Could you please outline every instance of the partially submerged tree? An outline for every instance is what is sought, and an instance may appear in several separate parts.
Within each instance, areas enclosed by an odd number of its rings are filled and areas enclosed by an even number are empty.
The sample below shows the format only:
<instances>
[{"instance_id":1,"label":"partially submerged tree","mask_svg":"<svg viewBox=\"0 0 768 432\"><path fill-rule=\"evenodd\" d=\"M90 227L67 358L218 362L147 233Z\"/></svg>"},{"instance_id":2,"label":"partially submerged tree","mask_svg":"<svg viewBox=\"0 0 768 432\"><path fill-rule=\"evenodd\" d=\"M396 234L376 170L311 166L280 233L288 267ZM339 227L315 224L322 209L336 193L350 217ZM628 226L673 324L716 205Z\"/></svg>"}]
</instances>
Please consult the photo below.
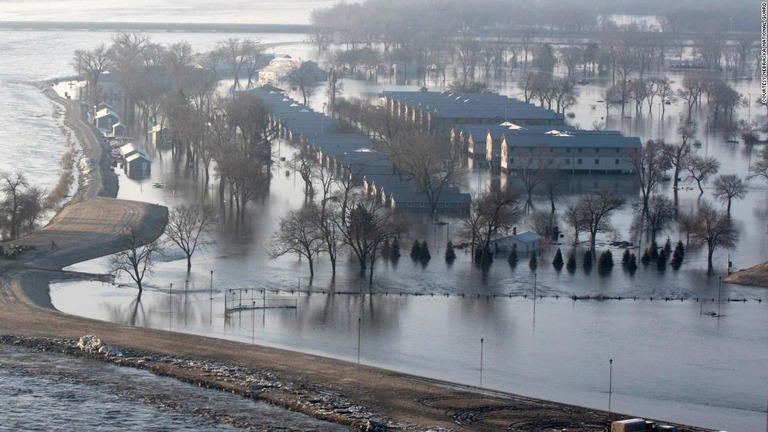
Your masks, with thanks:
<instances>
[{"instance_id":1,"label":"partially submerged tree","mask_svg":"<svg viewBox=\"0 0 768 432\"><path fill-rule=\"evenodd\" d=\"M122 238L123 251L112 254L109 258L108 268L110 273L117 276L121 273L127 273L137 285L140 296L143 289L143 282L146 276L152 273L155 257L162 249L162 244L158 239L144 243L141 239L138 233L134 230L129 230Z\"/></svg>"},{"instance_id":2,"label":"partially submerged tree","mask_svg":"<svg viewBox=\"0 0 768 432\"><path fill-rule=\"evenodd\" d=\"M712 260L714 252L718 247L729 249L734 247L738 238L738 233L734 228L727 212L715 209L712 205L707 202L703 202L694 216L694 229L692 233L694 240L707 246L707 251L708 274L713 274L713 264Z\"/></svg>"},{"instance_id":3,"label":"partially submerged tree","mask_svg":"<svg viewBox=\"0 0 768 432\"><path fill-rule=\"evenodd\" d=\"M497 234L508 232L519 218L521 212L519 207L520 195L510 187L504 191L499 190L481 194L473 199L469 215L462 220L462 236L471 242L473 249L473 255L478 263L487 264L491 262L492 258L490 244Z\"/></svg>"},{"instance_id":4,"label":"partially submerged tree","mask_svg":"<svg viewBox=\"0 0 768 432\"><path fill-rule=\"evenodd\" d=\"M762 177L764 180L768 181L768 146L763 148L760 159L758 160L750 166L749 171L750 173L747 179L758 177Z\"/></svg>"},{"instance_id":5,"label":"partially submerged tree","mask_svg":"<svg viewBox=\"0 0 768 432\"><path fill-rule=\"evenodd\" d=\"M614 212L624 205L625 199L607 190L603 190L580 197L574 206L575 216L578 221L579 225L586 228L590 235L590 252L595 250L596 237L598 233L609 231L611 228L610 219Z\"/></svg>"},{"instance_id":6,"label":"partially submerged tree","mask_svg":"<svg viewBox=\"0 0 768 432\"><path fill-rule=\"evenodd\" d=\"M714 190L713 194L715 198L725 203L727 208L727 213L730 214L732 199L743 199L746 195L747 190L746 186L740 177L734 174L721 174L713 181Z\"/></svg>"},{"instance_id":7,"label":"partially submerged tree","mask_svg":"<svg viewBox=\"0 0 768 432\"><path fill-rule=\"evenodd\" d=\"M641 214L642 218L647 218L648 214L648 204L650 197L658 186L661 181L665 171L670 165L664 151L665 145L663 141L648 140L643 147L634 151L630 155L630 160L632 164L635 177L640 187L641 195Z\"/></svg>"},{"instance_id":8,"label":"partially submerged tree","mask_svg":"<svg viewBox=\"0 0 768 432\"><path fill-rule=\"evenodd\" d=\"M280 227L273 235L270 244L269 256L273 259L287 254L295 254L306 258L309 266L310 274L310 279L314 277L314 263L317 257L323 250L325 240L322 228L318 216L320 209L314 204L309 204L300 209L291 211L280 220Z\"/></svg>"},{"instance_id":9,"label":"partially submerged tree","mask_svg":"<svg viewBox=\"0 0 768 432\"><path fill-rule=\"evenodd\" d=\"M191 259L198 247L208 244L207 240L200 237L214 224L215 218L215 214L213 210L210 206L206 206L194 204L188 206L183 204L174 207L169 213L165 233L169 240L175 244L185 253L187 261L187 271L191 270Z\"/></svg>"},{"instance_id":10,"label":"partially submerged tree","mask_svg":"<svg viewBox=\"0 0 768 432\"><path fill-rule=\"evenodd\" d=\"M695 180L700 191L700 195L704 193L702 184L706 182L710 177L716 175L720 167L720 162L713 157L703 157L699 155L693 155L690 159L687 167L686 168L689 173L689 177Z\"/></svg>"}]
</instances>

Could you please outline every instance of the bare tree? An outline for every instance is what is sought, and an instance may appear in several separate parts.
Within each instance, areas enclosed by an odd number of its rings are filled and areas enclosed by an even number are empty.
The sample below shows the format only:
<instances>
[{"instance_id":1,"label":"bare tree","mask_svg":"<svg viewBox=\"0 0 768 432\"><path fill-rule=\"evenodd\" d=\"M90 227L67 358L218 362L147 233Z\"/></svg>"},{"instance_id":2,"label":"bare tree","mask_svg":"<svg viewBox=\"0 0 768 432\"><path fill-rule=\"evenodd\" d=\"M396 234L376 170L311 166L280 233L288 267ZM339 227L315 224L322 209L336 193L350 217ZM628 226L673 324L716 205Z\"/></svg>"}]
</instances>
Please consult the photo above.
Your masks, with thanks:
<instances>
[{"instance_id":1,"label":"bare tree","mask_svg":"<svg viewBox=\"0 0 768 432\"><path fill-rule=\"evenodd\" d=\"M109 64L109 55L106 45L100 44L92 50L76 50L74 54L72 65L80 78L85 80L87 85L87 102L92 106L97 104L99 101L98 83L102 73L106 71Z\"/></svg>"},{"instance_id":2,"label":"bare tree","mask_svg":"<svg viewBox=\"0 0 768 432\"><path fill-rule=\"evenodd\" d=\"M215 215L213 209L209 206L204 206L195 204L188 206L183 204L174 207L170 212L168 218L165 233L169 240L175 244L185 253L187 261L187 271L189 272L192 266L191 261L192 257L198 246L204 246L208 244L206 240L200 237L215 223Z\"/></svg>"},{"instance_id":3,"label":"bare tree","mask_svg":"<svg viewBox=\"0 0 768 432\"><path fill-rule=\"evenodd\" d=\"M158 240L154 240L144 244L136 231L131 230L123 236L123 251L113 254L109 258L108 268L110 273L116 276L123 272L128 274L134 281L137 285L139 290L139 295L141 295L143 289L142 285L145 277L153 272L155 255L162 250L162 243Z\"/></svg>"},{"instance_id":4,"label":"bare tree","mask_svg":"<svg viewBox=\"0 0 768 432\"><path fill-rule=\"evenodd\" d=\"M746 178L749 179L757 177L761 177L768 182L768 145L762 149L761 158L751 165L749 169L750 175Z\"/></svg>"},{"instance_id":5,"label":"bare tree","mask_svg":"<svg viewBox=\"0 0 768 432\"><path fill-rule=\"evenodd\" d=\"M688 176L696 181L701 194L704 194L702 183L706 183L707 180L718 172L720 167L720 162L716 159L712 157L704 157L697 155L692 155L686 168L690 175Z\"/></svg>"},{"instance_id":6,"label":"bare tree","mask_svg":"<svg viewBox=\"0 0 768 432\"><path fill-rule=\"evenodd\" d=\"M270 245L269 255L273 259L290 253L305 257L308 263L310 272L310 278L314 278L314 263L318 255L323 251L324 239L322 225L318 224L320 209L317 205L311 203L298 210L293 210L280 220L280 228L273 235Z\"/></svg>"},{"instance_id":7,"label":"bare tree","mask_svg":"<svg viewBox=\"0 0 768 432\"><path fill-rule=\"evenodd\" d=\"M707 202L703 202L694 216L693 221L693 229L692 233L694 240L707 245L708 274L713 274L713 266L712 259L714 252L717 247L722 247L726 249L733 248L738 238L738 234L732 225L730 218L726 212L717 210Z\"/></svg>"},{"instance_id":8,"label":"bare tree","mask_svg":"<svg viewBox=\"0 0 768 432\"><path fill-rule=\"evenodd\" d=\"M681 121L681 125L678 129L678 134L682 140L678 143L665 143L661 149L668 165L674 169L673 178L673 189L675 194L677 194L680 172L685 169L689 163L689 159L692 153L692 147L691 142L695 134L695 123L685 123Z\"/></svg>"},{"instance_id":9,"label":"bare tree","mask_svg":"<svg viewBox=\"0 0 768 432\"><path fill-rule=\"evenodd\" d=\"M669 160L666 158L663 150L665 146L664 142L659 140L649 140L642 148L633 150L630 154L630 160L636 180L640 187L642 201L641 210L642 216L647 217L648 213L648 202L650 197L656 189L661 181L665 170L669 168Z\"/></svg>"},{"instance_id":10,"label":"bare tree","mask_svg":"<svg viewBox=\"0 0 768 432\"><path fill-rule=\"evenodd\" d=\"M676 207L673 201L665 196L656 194L651 196L648 205L646 219L648 224L647 228L650 234L651 243L655 242L657 235L670 228L675 220Z\"/></svg>"},{"instance_id":11,"label":"bare tree","mask_svg":"<svg viewBox=\"0 0 768 432\"><path fill-rule=\"evenodd\" d=\"M289 85L294 89L298 89L302 97L303 105L307 106L308 98L314 93L314 85L318 82L317 77L317 73L319 69L318 65L314 62L310 61L305 61L289 70L288 77Z\"/></svg>"},{"instance_id":12,"label":"bare tree","mask_svg":"<svg viewBox=\"0 0 768 432\"><path fill-rule=\"evenodd\" d=\"M385 239L396 237L404 230L404 222L396 213L381 206L378 201L363 197L356 197L349 204L346 216L337 227L340 231L346 244L356 257L360 265L361 278L369 266L369 282L372 282L374 265L378 257L378 249Z\"/></svg>"},{"instance_id":13,"label":"bare tree","mask_svg":"<svg viewBox=\"0 0 768 432\"><path fill-rule=\"evenodd\" d=\"M508 232L521 216L520 204L520 196L512 187L506 190L498 190L485 193L475 197L472 201L470 212L462 221L462 237L470 241L473 247L473 256L476 262L487 265L492 260L490 244L497 234Z\"/></svg>"},{"instance_id":14,"label":"bare tree","mask_svg":"<svg viewBox=\"0 0 768 432\"><path fill-rule=\"evenodd\" d=\"M586 230L586 222L581 216L577 208L576 203L567 205L564 215L564 219L568 226L573 229L574 235L574 239L573 244L575 245L579 243L579 233Z\"/></svg>"},{"instance_id":15,"label":"bare tree","mask_svg":"<svg viewBox=\"0 0 768 432\"><path fill-rule=\"evenodd\" d=\"M733 199L743 199L746 195L746 186L740 177L734 174L721 174L713 181L714 190L713 194L715 198L727 204L727 212L730 216L731 204Z\"/></svg>"},{"instance_id":16,"label":"bare tree","mask_svg":"<svg viewBox=\"0 0 768 432\"><path fill-rule=\"evenodd\" d=\"M0 189L5 194L4 198L0 204L0 210L7 220L8 231L10 239L15 239L19 237L22 222L21 213L23 201L22 199L25 189L30 186L25 176L19 171L14 174L8 173L0 173Z\"/></svg>"},{"instance_id":17,"label":"bare tree","mask_svg":"<svg viewBox=\"0 0 768 432\"><path fill-rule=\"evenodd\" d=\"M611 229L610 219L614 212L624 205L625 201L623 197L618 196L607 190L602 190L597 192L582 196L578 200L575 205L575 213L580 220L579 225L585 227L590 235L590 249L594 254L597 233L606 232Z\"/></svg>"}]
</instances>

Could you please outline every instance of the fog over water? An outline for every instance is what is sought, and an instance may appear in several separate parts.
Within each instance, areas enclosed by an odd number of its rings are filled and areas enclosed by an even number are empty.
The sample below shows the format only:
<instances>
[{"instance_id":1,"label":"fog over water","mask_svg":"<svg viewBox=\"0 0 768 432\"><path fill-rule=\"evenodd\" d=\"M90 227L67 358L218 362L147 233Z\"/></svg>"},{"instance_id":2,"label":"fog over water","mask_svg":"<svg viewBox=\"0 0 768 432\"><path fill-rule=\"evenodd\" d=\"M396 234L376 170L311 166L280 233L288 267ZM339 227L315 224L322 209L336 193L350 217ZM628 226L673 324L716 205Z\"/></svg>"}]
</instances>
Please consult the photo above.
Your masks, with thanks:
<instances>
[{"instance_id":1,"label":"fog over water","mask_svg":"<svg viewBox=\"0 0 768 432\"><path fill-rule=\"evenodd\" d=\"M402 243L404 255L397 264L378 262L372 286L359 280L355 263L341 258L337 277L332 283L327 261L320 260L309 296L306 264L290 256L270 261L264 248L284 212L302 205L302 182L278 165L268 198L251 203L246 226L238 230L218 229L214 246L196 253L190 275L178 250L164 256L138 305L135 288L122 278L120 287L85 282L57 284L51 293L55 306L66 312L126 323L189 332L305 351L356 361L379 366L469 384L479 384L479 339L484 338L483 386L603 409L607 408L608 359L614 359L612 410L733 431L751 431L764 429L768 386L768 295L765 290L718 283L718 277L705 277L706 257L702 248L689 248L681 271L640 268L634 277L616 267L608 278L578 269L574 275L551 270L553 248L546 251L535 276L528 268L526 256L513 272L502 258L485 274L473 266L463 251L451 267L441 259L446 238L455 239L459 223L455 217L440 217L451 224L435 226L425 216L413 215L414 227ZM0 50L5 60L0 65L0 171L22 167L32 181L50 189L57 182L59 157L67 148L52 103L26 81L70 75L72 52L109 42L110 33L5 31L0 32ZM333 4L330 0L271 3L237 2L225 6L209 2L109 2L86 6L86 2L0 2L0 15L6 20L229 22L308 22L309 9ZM731 258L740 269L768 260L767 210L768 184L756 180L749 182L747 199L734 202L732 212L741 236ZM120 197L169 205L198 201L203 194L194 178L170 160L170 155L155 152L152 178L138 183L121 177ZM308 59L312 54L302 35L252 35L160 33L151 35L158 44L188 40L196 52L208 50L227 37L248 37L279 45L272 50ZM626 113L634 118L622 119L614 107L606 126L641 138L674 140L679 106L670 106L660 126L657 106L653 116ZM742 175L761 148L729 143L718 133L707 134L699 128L700 152L720 158L723 172ZM249 288L244 300L254 302L266 287L268 296L299 308L224 314L227 289ZM606 113L598 101L608 77L581 87L573 122L588 127ZM413 238L429 241L433 259L424 267L411 261L406 252ZM345 94L371 97L380 90L397 88L386 81L373 85L345 80ZM686 183L680 193L681 211L693 211L699 199L695 184ZM628 206L613 219L621 240L627 240L632 210ZM486 182L485 172L470 172L463 187L471 191ZM625 176L610 180L632 200L638 192ZM623 296L624 300L571 302L571 295ZM732 83L741 94L758 94L757 80ZM74 266L75 270L104 272L105 258ZM738 114L765 123L765 111L743 107ZM588 191L596 179L579 175L570 186ZM722 319L705 315L715 310L717 297L747 300L721 303ZM512 81L496 83L500 92L517 96L519 92ZM726 252L719 249L715 256L718 273L723 274ZM324 92L319 89L309 105L320 111ZM598 251L608 248L608 236L600 238ZM671 197L671 185L665 182L659 191ZM705 187L704 199L712 201L712 186ZM283 157L294 150L281 142ZM561 246L567 258L569 233ZM618 263L622 249L611 249ZM679 83L683 75L668 75ZM301 296L289 293L301 287ZM563 209L570 196L557 205ZM702 124L707 114L697 113ZM534 293L545 297L533 302Z\"/></svg>"}]
</instances>

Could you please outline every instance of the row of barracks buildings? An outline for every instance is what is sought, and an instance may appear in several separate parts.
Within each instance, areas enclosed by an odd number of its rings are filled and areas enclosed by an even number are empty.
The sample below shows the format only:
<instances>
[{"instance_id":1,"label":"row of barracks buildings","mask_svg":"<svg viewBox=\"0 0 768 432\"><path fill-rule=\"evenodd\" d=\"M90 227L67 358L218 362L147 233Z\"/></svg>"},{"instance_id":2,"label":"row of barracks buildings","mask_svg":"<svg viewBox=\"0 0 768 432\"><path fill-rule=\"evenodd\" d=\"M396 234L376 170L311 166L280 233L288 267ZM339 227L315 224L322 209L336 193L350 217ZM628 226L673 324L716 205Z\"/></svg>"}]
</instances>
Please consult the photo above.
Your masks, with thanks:
<instances>
[{"instance_id":1,"label":"row of barracks buildings","mask_svg":"<svg viewBox=\"0 0 768 432\"><path fill-rule=\"evenodd\" d=\"M420 123L436 134L449 135L451 140L459 142L466 150L471 164L485 167L508 174L546 160L552 168L572 173L610 173L631 174L633 170L629 154L643 146L638 137L623 137L619 131L594 131L582 130L565 124L563 115L510 97L490 93L410 92L383 92L380 101L393 115Z\"/></svg>"},{"instance_id":2,"label":"row of barracks buildings","mask_svg":"<svg viewBox=\"0 0 768 432\"><path fill-rule=\"evenodd\" d=\"M574 173L632 173L629 153L643 146L637 137L623 137L618 131L585 131L566 125L562 115L510 97L488 93L460 93L417 91L390 91L379 94L381 104L393 115L419 124L436 134L458 141L466 150L470 162L507 175L545 158L552 168ZM425 194L418 192L413 182L406 176L398 174L386 156L375 150L368 138L356 133L339 133L334 119L312 110L285 96L278 88L267 86L247 91L271 106L272 121L279 126L281 136L297 144L309 144L316 151L320 163L339 174L356 175L366 192L388 206L399 209L430 210ZM454 187L443 189L437 211L467 211L471 200L470 195Z\"/></svg>"}]
</instances>

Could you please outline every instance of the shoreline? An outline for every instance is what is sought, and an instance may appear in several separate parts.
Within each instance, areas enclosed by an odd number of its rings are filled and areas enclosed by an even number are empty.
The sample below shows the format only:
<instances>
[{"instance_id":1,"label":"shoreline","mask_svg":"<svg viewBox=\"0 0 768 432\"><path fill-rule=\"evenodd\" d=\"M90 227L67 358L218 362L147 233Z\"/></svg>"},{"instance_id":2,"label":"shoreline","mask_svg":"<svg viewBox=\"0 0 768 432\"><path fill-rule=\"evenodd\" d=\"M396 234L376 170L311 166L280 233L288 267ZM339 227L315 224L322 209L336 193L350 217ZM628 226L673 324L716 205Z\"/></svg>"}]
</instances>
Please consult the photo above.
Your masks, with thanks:
<instances>
[{"instance_id":1,"label":"shoreline","mask_svg":"<svg viewBox=\"0 0 768 432\"><path fill-rule=\"evenodd\" d=\"M24 253L14 261L0 261L0 334L7 335L0 342L19 345L21 340L36 341L40 348L128 366L146 368L156 373L264 400L275 405L309 414L313 417L348 425L359 430L468 430L491 431L511 427L526 431L557 427L575 431L604 430L610 423L608 412L445 382L308 354L200 336L127 326L68 315L56 310L50 302L49 281L67 274L60 269L70 264L114 253L121 248L120 235L128 228L141 229L143 240L148 241L160 236L167 217L167 208L144 203L106 198L117 194L117 177L104 157L103 142L83 120L82 103L60 99L50 87L46 94L67 109L66 125L74 131L91 168L90 176L80 183L75 197L60 210L47 226L18 241L22 244L35 246L37 250ZM120 350L135 354L129 358L80 353L70 346L85 334L92 334ZM254 381L209 373L209 362L247 371L246 376L277 377L270 385L253 385ZM679 426L681 431L703 431L708 429ZM629 417L614 413L613 419ZM49 247L53 240L59 246Z\"/></svg>"}]
</instances>

